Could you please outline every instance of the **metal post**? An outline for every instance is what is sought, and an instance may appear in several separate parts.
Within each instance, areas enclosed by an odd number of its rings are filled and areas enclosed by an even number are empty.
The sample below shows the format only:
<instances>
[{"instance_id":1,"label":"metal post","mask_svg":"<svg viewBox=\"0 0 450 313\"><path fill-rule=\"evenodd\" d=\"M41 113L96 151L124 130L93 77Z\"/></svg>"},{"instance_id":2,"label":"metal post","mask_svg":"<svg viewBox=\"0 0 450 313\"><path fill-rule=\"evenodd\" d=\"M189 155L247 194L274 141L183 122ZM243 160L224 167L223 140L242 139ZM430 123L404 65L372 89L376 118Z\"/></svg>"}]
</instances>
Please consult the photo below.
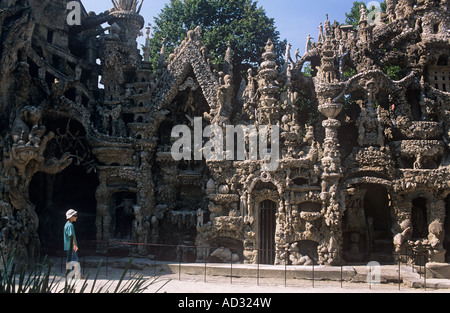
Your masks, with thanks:
<instances>
[{"instance_id":1,"label":"metal post","mask_svg":"<svg viewBox=\"0 0 450 313\"><path fill-rule=\"evenodd\" d=\"M426 286L426 266L427 262L426 257L426 255L427 257L426 252L424 252L424 287L425 291L427 287Z\"/></svg>"},{"instance_id":2,"label":"metal post","mask_svg":"<svg viewBox=\"0 0 450 313\"><path fill-rule=\"evenodd\" d=\"M108 272L109 256L109 252L108 254L109 246L109 242L107 242L106 255L107 260L106 265L106 277L108 276Z\"/></svg>"},{"instance_id":3,"label":"metal post","mask_svg":"<svg viewBox=\"0 0 450 313\"><path fill-rule=\"evenodd\" d=\"M418 252L419 266L419 277L421 277L422 273L422 263L424 260L423 255L421 251Z\"/></svg>"},{"instance_id":4,"label":"metal post","mask_svg":"<svg viewBox=\"0 0 450 313\"><path fill-rule=\"evenodd\" d=\"M343 267L341 264L340 278L341 288L343 288Z\"/></svg>"},{"instance_id":5,"label":"metal post","mask_svg":"<svg viewBox=\"0 0 450 313\"><path fill-rule=\"evenodd\" d=\"M406 247L405 258L405 267L409 266L408 265L408 247Z\"/></svg>"},{"instance_id":6,"label":"metal post","mask_svg":"<svg viewBox=\"0 0 450 313\"><path fill-rule=\"evenodd\" d=\"M156 276L156 246L153 247L154 255L154 276Z\"/></svg>"},{"instance_id":7,"label":"metal post","mask_svg":"<svg viewBox=\"0 0 450 313\"><path fill-rule=\"evenodd\" d=\"M205 264L204 277L204 281L206 284L207 269L207 262L205 257L205 262L204 266Z\"/></svg>"},{"instance_id":8,"label":"metal post","mask_svg":"<svg viewBox=\"0 0 450 313\"><path fill-rule=\"evenodd\" d=\"M181 253L179 256L179 280L181 280ZM179 247L180 249L180 246Z\"/></svg>"},{"instance_id":9,"label":"metal post","mask_svg":"<svg viewBox=\"0 0 450 313\"><path fill-rule=\"evenodd\" d=\"M315 267L314 269L314 262L312 265L312 287L314 288L315 287L314 284L314 279L315 279L314 275L315 275L314 271Z\"/></svg>"},{"instance_id":10,"label":"metal post","mask_svg":"<svg viewBox=\"0 0 450 313\"><path fill-rule=\"evenodd\" d=\"M285 275L284 274L285 278L284 276L285 280L285 287L287 287L287 253L286 251L285 258L285 269L284 273Z\"/></svg>"},{"instance_id":11,"label":"metal post","mask_svg":"<svg viewBox=\"0 0 450 313\"><path fill-rule=\"evenodd\" d=\"M230 282L232 285L233 270L232 272L233 267L233 263L232 258L231 256L230 267Z\"/></svg>"},{"instance_id":12,"label":"metal post","mask_svg":"<svg viewBox=\"0 0 450 313\"><path fill-rule=\"evenodd\" d=\"M398 288L400 291L401 285L401 254L399 254L398 265Z\"/></svg>"},{"instance_id":13,"label":"metal post","mask_svg":"<svg viewBox=\"0 0 450 313\"><path fill-rule=\"evenodd\" d=\"M259 248L257 251L257 283L258 287L260 285L259 280L260 273L259 270L260 261L259 260Z\"/></svg>"},{"instance_id":14,"label":"metal post","mask_svg":"<svg viewBox=\"0 0 450 313\"><path fill-rule=\"evenodd\" d=\"M204 249L205 249L203 254L205 259L205 281L206 283L207 269L207 264L209 255L208 254L208 247L204 247Z\"/></svg>"}]
</instances>

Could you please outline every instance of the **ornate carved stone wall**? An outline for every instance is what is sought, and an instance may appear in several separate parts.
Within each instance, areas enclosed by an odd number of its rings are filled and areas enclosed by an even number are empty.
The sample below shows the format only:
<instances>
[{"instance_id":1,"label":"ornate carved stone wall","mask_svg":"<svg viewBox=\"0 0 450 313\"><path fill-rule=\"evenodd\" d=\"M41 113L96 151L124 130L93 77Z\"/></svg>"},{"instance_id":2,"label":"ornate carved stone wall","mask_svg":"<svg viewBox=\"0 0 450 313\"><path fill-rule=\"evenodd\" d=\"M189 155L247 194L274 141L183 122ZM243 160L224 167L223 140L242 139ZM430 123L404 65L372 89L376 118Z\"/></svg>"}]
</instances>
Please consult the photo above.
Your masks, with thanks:
<instances>
[{"instance_id":1,"label":"ornate carved stone wall","mask_svg":"<svg viewBox=\"0 0 450 313\"><path fill-rule=\"evenodd\" d=\"M371 24L363 8L358 27L331 25L327 16L317 42L308 41L306 54L291 58L289 44L285 64L277 64L274 46L269 37L258 70L250 69L241 86L233 86L232 47L228 49L223 69L211 64L199 28L189 31L186 38L173 54L167 56L162 42L159 66L153 69L145 46L141 56L135 40L145 24L137 0L128 0L101 14L83 11L82 26L68 26L65 20L65 0L29 0L0 2L0 171L0 246L7 251L16 249L20 259L32 260L42 252L54 252L62 247L50 248L45 229L57 227L45 216L62 215L67 205L75 206L95 230L95 235L84 239L111 243L97 246L97 252L123 251L142 255L156 252L143 244L130 249L119 242L197 246L197 249L160 252L159 257L192 261L211 260L253 263L334 265L371 259L390 259L408 247L427 247L430 261L445 262L449 216L450 115L449 70L449 9L447 1L387 1L387 13ZM227 125L259 126L270 125L280 127L280 157L276 171L263 171L264 160L251 159L247 153L244 160L175 160L171 154L173 126L186 124L195 136L194 120L200 116L202 129L212 123L225 131ZM71 191L57 197L47 185L48 195L33 198L45 182L33 181L36 173L71 181L64 174L69 167L74 171L84 171L97 178L82 188L83 181L75 180ZM304 126L305 100L312 103L320 118ZM241 138L248 152L254 138L247 134ZM313 76L304 75L303 68L309 61ZM89 196L93 201L73 200Z\"/></svg>"}]
</instances>

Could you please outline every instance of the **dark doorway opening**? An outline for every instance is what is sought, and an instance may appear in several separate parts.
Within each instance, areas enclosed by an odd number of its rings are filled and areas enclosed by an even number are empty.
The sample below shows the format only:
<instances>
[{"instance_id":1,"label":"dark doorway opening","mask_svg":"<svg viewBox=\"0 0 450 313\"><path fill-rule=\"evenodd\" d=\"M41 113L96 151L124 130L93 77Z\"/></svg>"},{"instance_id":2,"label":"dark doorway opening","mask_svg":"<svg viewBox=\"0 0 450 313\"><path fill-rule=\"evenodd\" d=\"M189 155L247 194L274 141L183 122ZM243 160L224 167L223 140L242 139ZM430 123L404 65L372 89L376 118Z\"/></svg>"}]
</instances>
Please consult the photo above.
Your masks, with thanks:
<instances>
[{"instance_id":1,"label":"dark doorway opening","mask_svg":"<svg viewBox=\"0 0 450 313\"><path fill-rule=\"evenodd\" d=\"M132 236L132 230L133 222L135 218L134 211L134 207L136 204L136 193L132 192L118 192L113 195L111 201L111 213L112 221L111 226L114 227L111 232L115 239L131 240Z\"/></svg>"},{"instance_id":2,"label":"dark doorway opening","mask_svg":"<svg viewBox=\"0 0 450 313\"><path fill-rule=\"evenodd\" d=\"M51 175L43 173L37 173L33 178L30 185L30 200L36 207L36 212L39 218L39 224L38 233L41 244L41 255L57 255L63 248L63 228L66 222L65 212L72 208L78 211L78 219L75 225L76 234L78 242L89 240L95 240L96 236L96 228L95 224L96 216L96 203L95 192L99 183L96 174L92 173L88 174L84 167L75 165L71 165L61 173L55 175Z\"/></svg>"},{"instance_id":3,"label":"dark doorway opening","mask_svg":"<svg viewBox=\"0 0 450 313\"><path fill-rule=\"evenodd\" d=\"M266 200L261 202L259 206L259 249L260 247L259 256L259 264L269 264L273 265L275 261L275 253L276 255L275 246L276 212L277 207L276 203L270 200Z\"/></svg>"},{"instance_id":4,"label":"dark doorway opening","mask_svg":"<svg viewBox=\"0 0 450 313\"><path fill-rule=\"evenodd\" d=\"M99 182L95 169L96 160L91 154L84 127L80 122L64 117L58 117L49 112L43 119L43 124L47 126L47 131L56 135L48 144L44 155L48 159L54 158L59 159L66 153L70 153L73 163L61 173L55 175L42 173L35 174L30 184L30 200L35 206L39 221L38 235L41 242L41 256L58 254L63 248L63 228L66 221L65 212L69 209L74 209L78 211L78 219L75 225L76 234L78 242L96 239L96 209L97 205L95 194ZM85 253L88 247L80 247L80 254Z\"/></svg>"},{"instance_id":5,"label":"dark doorway opening","mask_svg":"<svg viewBox=\"0 0 450 313\"><path fill-rule=\"evenodd\" d=\"M365 186L366 190L364 201L364 210L366 219L368 236L367 235L368 245L368 252L373 260L377 261L373 257L383 260L390 259L393 251L393 241L391 229L392 224L389 195L385 186L374 184L368 184Z\"/></svg>"},{"instance_id":6,"label":"dark doorway opening","mask_svg":"<svg viewBox=\"0 0 450 313\"><path fill-rule=\"evenodd\" d=\"M412 217L413 231L412 238L426 238L428 235L427 209L427 202L426 198L420 197L412 200Z\"/></svg>"}]
</instances>

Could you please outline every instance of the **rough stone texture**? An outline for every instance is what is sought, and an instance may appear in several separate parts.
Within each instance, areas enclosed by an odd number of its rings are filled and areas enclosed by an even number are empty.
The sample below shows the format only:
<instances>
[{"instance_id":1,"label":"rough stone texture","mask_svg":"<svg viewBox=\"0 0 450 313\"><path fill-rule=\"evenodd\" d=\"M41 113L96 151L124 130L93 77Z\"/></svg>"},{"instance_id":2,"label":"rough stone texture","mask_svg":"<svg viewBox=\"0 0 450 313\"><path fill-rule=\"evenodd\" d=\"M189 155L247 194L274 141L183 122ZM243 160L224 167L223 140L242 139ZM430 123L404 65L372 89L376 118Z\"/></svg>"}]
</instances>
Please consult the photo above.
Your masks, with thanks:
<instances>
[{"instance_id":1,"label":"rough stone texture","mask_svg":"<svg viewBox=\"0 0 450 313\"><path fill-rule=\"evenodd\" d=\"M450 277L450 267L448 264L431 262L426 264L426 268L427 266L427 277L449 279Z\"/></svg>"},{"instance_id":2,"label":"rough stone texture","mask_svg":"<svg viewBox=\"0 0 450 313\"><path fill-rule=\"evenodd\" d=\"M186 261L231 260L247 263L336 265L367 260L392 260L397 254L408 251L425 252L430 262L445 262L450 208L449 150L450 128L449 5L447 1L388 1L387 14L371 24L364 12L357 28L331 25L327 17L317 43L308 42L306 54L292 59L288 49L285 64L277 64L272 41L268 40L257 72L249 71L241 86L232 86L232 46L228 50L222 69L211 64L199 28L189 31L185 40L168 57L162 42L159 66L154 69L148 59L148 46L139 54L136 39L145 22L139 14L139 1L121 1L111 10L98 14L83 11L82 26L68 26L65 19L67 1L45 0L0 1L0 171L0 246L7 252L15 250L19 259L29 261L39 257L41 247L47 252L60 249L58 223L64 220L63 211L74 205L82 215L79 226L86 239L97 240L97 252L146 255ZM171 137L172 127L187 124L193 131L194 117L202 117L202 127L212 124L225 129L226 125L276 125L280 127L280 161L277 171L263 171L264 160L175 160L170 152L175 139ZM320 122L304 126L300 104L306 97L321 114ZM387 75L386 69L394 66L401 68L402 77L396 81ZM173 249L158 250L145 244L172 244ZM311 63L312 77L305 76L301 71L306 62ZM248 149L252 139L249 135L242 137ZM140 243L131 248L123 242Z\"/></svg>"}]
</instances>

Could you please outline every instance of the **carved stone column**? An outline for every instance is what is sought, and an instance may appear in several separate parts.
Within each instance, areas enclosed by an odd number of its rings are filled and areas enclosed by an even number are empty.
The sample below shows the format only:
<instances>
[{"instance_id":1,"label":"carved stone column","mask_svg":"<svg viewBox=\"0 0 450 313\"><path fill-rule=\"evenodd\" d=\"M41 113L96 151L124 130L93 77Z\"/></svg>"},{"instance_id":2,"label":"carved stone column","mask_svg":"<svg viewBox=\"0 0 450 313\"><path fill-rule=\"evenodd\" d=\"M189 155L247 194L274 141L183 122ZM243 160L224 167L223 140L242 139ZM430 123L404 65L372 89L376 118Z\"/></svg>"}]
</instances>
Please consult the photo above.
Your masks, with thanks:
<instances>
[{"instance_id":1,"label":"carved stone column","mask_svg":"<svg viewBox=\"0 0 450 313\"><path fill-rule=\"evenodd\" d=\"M97 204L96 219L96 239L99 241L107 241L111 238L110 231L110 226L111 218L109 210L109 200L110 194L108 189L106 185L106 178L100 170L99 173L99 179L100 183L96 191L96 200ZM107 246L99 242L96 249L100 252L101 251L106 252Z\"/></svg>"},{"instance_id":2,"label":"carved stone column","mask_svg":"<svg viewBox=\"0 0 450 313\"><path fill-rule=\"evenodd\" d=\"M338 103L324 103L319 105L319 111L328 118L322 124L325 129L324 152L324 156L321 161L323 174L322 177L322 193L321 198L323 202L323 207L325 222L329 229L327 246L323 246L319 252L319 262L332 265L341 263L343 242L342 239L342 222L343 206L341 202L341 193L339 190L339 183L342 176L343 176L341 164L341 159L339 149L339 144L337 136L337 130L341 123L336 118L344 106Z\"/></svg>"}]
</instances>

